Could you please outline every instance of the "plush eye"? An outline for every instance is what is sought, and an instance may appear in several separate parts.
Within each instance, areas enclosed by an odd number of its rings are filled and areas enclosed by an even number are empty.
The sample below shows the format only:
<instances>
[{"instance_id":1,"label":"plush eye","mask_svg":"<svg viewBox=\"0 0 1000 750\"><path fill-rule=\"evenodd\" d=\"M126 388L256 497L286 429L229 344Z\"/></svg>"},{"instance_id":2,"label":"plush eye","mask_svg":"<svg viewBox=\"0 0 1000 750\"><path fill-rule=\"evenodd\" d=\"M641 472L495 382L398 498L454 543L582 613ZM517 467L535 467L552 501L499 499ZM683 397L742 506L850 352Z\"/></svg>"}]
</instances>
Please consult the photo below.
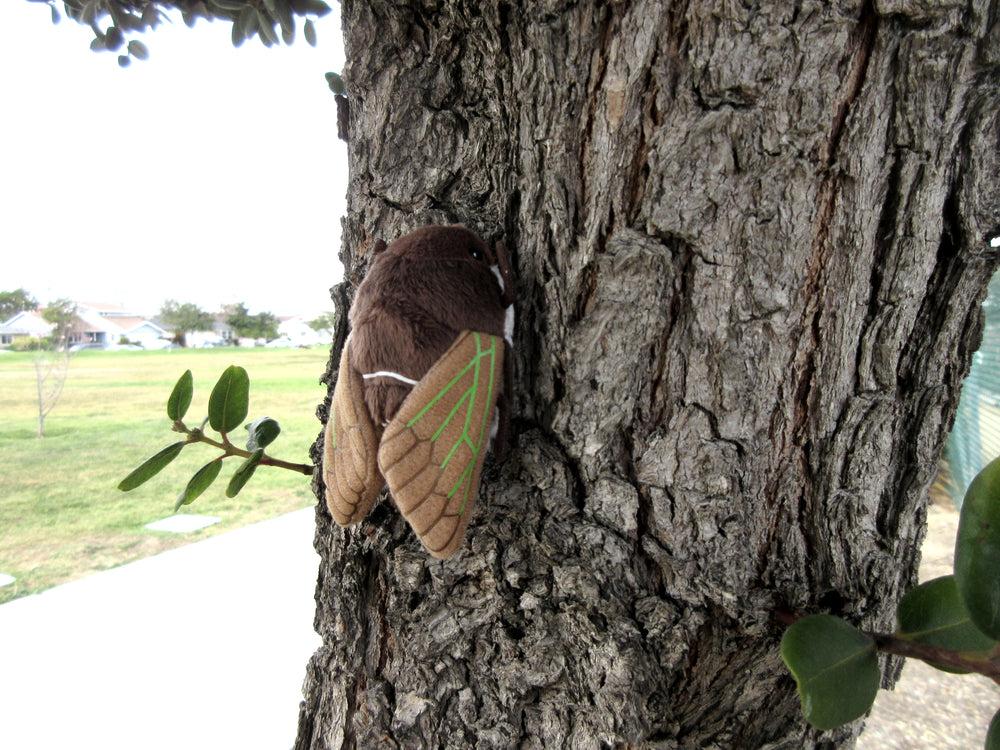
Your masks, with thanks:
<instances>
[{"instance_id":1,"label":"plush eye","mask_svg":"<svg viewBox=\"0 0 1000 750\"><path fill-rule=\"evenodd\" d=\"M483 258L482 253L474 246L469 248L469 252L472 257L477 260L482 260Z\"/></svg>"}]
</instances>

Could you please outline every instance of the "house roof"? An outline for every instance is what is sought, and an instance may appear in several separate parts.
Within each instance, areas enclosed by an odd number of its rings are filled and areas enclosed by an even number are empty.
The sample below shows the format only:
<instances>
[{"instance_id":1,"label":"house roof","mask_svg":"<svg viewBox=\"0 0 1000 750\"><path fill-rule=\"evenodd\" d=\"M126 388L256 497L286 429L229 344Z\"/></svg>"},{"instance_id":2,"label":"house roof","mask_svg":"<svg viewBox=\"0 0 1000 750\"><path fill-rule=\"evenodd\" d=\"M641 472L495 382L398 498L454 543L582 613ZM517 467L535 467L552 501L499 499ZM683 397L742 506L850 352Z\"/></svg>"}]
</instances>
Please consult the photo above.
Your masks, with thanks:
<instances>
[{"instance_id":1,"label":"house roof","mask_svg":"<svg viewBox=\"0 0 1000 750\"><path fill-rule=\"evenodd\" d=\"M34 311L23 311L16 314L4 322L4 325L31 335L48 334L53 328L52 324L48 323L38 314Z\"/></svg>"},{"instance_id":2,"label":"house roof","mask_svg":"<svg viewBox=\"0 0 1000 750\"><path fill-rule=\"evenodd\" d=\"M116 321L107 318L89 309L83 309L78 312L77 316L83 324L82 329L88 332L101 331L113 334L119 334L124 332L124 329L120 327Z\"/></svg>"},{"instance_id":3,"label":"house roof","mask_svg":"<svg viewBox=\"0 0 1000 750\"><path fill-rule=\"evenodd\" d=\"M137 316L121 316L113 319L115 325L123 329L127 334L143 327L147 327L155 329L161 333L168 332L163 327L150 319Z\"/></svg>"},{"instance_id":4,"label":"house roof","mask_svg":"<svg viewBox=\"0 0 1000 750\"><path fill-rule=\"evenodd\" d=\"M134 313L129 309L119 305L101 302L77 302L77 307L82 311L91 311L104 317L136 317Z\"/></svg>"}]
</instances>

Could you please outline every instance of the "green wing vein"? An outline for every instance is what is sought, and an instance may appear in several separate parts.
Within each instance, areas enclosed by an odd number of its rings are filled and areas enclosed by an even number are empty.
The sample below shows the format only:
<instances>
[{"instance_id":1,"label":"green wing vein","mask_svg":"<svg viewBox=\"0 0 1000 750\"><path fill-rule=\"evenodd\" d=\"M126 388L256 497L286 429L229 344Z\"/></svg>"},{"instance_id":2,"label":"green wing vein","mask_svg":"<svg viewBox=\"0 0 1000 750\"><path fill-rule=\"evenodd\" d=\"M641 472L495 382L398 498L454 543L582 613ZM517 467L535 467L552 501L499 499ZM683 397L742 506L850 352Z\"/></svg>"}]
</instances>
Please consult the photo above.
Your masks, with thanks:
<instances>
[{"instance_id":1,"label":"green wing vein","mask_svg":"<svg viewBox=\"0 0 1000 750\"><path fill-rule=\"evenodd\" d=\"M497 338L489 335L490 344L488 348L483 347L482 334L473 331L476 343L476 354L424 408L408 422L406 426L413 427L440 400L446 396L472 370L472 380L471 384L454 406L433 435L433 440L437 440L451 422L459 415L464 416L464 425L460 436L451 447L442 464L442 468L446 467L463 442L471 448L472 456L457 482L446 495L450 499L464 483L466 488L459 515L464 511L470 489L468 481L473 471L476 459L482 449L489 423L490 416L488 408L481 409L482 413L477 438L473 440L472 435L475 425L472 424L478 400L484 398L487 405L491 402L494 386L493 364L496 356ZM479 377L485 359L489 375L486 394L478 393Z\"/></svg>"}]
</instances>

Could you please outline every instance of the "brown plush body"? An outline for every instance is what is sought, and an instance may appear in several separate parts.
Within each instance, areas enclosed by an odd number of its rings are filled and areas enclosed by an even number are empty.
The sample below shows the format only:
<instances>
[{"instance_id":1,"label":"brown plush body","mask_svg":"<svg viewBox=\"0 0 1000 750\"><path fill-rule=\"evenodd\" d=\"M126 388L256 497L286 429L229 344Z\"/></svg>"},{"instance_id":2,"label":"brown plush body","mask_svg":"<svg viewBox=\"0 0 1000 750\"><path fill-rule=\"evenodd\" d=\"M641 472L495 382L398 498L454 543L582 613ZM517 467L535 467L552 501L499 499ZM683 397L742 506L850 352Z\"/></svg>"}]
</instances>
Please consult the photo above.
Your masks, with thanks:
<instances>
[{"instance_id":1,"label":"brown plush body","mask_svg":"<svg viewBox=\"0 0 1000 750\"><path fill-rule=\"evenodd\" d=\"M328 506L335 521L346 527L365 517L386 482L396 503L427 549L437 557L449 557L461 544L476 496L485 453L494 427L499 451L505 446L509 410L502 393L509 392L512 381L512 361L508 351L513 319L513 280L503 243L498 243L496 260L486 244L465 227L431 227L420 229L388 245L376 242L374 257L349 313L352 330L343 352L326 431L323 472Z\"/></svg>"},{"instance_id":2,"label":"brown plush body","mask_svg":"<svg viewBox=\"0 0 1000 750\"><path fill-rule=\"evenodd\" d=\"M505 305L498 280L490 268L492 256L487 245L472 231L462 226L432 226L419 229L397 240L386 248L383 243L376 243L375 256L357 293L349 314L352 332L351 364L358 373L394 372L418 382L452 344L462 330L474 330L504 337ZM365 398L376 427L387 425L413 386L391 377L384 376L365 380Z\"/></svg>"}]
</instances>

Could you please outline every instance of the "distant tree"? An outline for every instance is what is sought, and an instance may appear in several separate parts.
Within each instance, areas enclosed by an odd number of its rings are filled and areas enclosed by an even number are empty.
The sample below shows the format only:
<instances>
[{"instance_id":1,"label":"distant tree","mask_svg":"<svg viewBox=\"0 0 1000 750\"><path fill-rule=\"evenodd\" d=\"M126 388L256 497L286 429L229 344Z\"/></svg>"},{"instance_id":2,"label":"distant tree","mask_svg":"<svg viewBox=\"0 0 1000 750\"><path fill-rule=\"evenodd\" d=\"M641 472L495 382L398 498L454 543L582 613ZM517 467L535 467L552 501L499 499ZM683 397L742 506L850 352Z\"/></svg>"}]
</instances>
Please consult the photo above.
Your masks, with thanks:
<instances>
[{"instance_id":1,"label":"distant tree","mask_svg":"<svg viewBox=\"0 0 1000 750\"><path fill-rule=\"evenodd\" d=\"M75 303L65 298L58 298L43 308L41 315L44 320L54 326L49 338L49 347L60 352L68 348L74 328L79 327L78 309Z\"/></svg>"},{"instance_id":2,"label":"distant tree","mask_svg":"<svg viewBox=\"0 0 1000 750\"><path fill-rule=\"evenodd\" d=\"M6 291L0 292L0 322L5 321L20 312L27 310L37 309L39 302L23 288L19 288L13 291Z\"/></svg>"},{"instance_id":3,"label":"distant tree","mask_svg":"<svg viewBox=\"0 0 1000 750\"><path fill-rule=\"evenodd\" d=\"M336 316L335 312L329 311L331 312L325 312L312 321L308 322L309 327L316 331L325 331L323 330L333 331L335 326Z\"/></svg>"},{"instance_id":4,"label":"distant tree","mask_svg":"<svg viewBox=\"0 0 1000 750\"><path fill-rule=\"evenodd\" d=\"M158 316L170 329L174 335L174 341L181 346L186 346L186 333L201 330L211 330L215 319L212 314L206 312L193 303L179 303L174 300L167 300L162 305Z\"/></svg>"},{"instance_id":5,"label":"distant tree","mask_svg":"<svg viewBox=\"0 0 1000 750\"><path fill-rule=\"evenodd\" d=\"M252 316L245 304L241 302L226 309L230 312L225 320L239 338L255 338L272 339L278 336L278 318L269 312L262 312Z\"/></svg>"},{"instance_id":6,"label":"distant tree","mask_svg":"<svg viewBox=\"0 0 1000 750\"><path fill-rule=\"evenodd\" d=\"M53 325L53 330L47 338L46 346L38 351L33 359L36 377L38 407L37 438L44 438L44 423L47 416L53 409L61 396L66 382L70 357L69 344L72 332L79 322L76 304L67 299L61 298L52 302L43 309L41 314L44 320Z\"/></svg>"}]
</instances>

